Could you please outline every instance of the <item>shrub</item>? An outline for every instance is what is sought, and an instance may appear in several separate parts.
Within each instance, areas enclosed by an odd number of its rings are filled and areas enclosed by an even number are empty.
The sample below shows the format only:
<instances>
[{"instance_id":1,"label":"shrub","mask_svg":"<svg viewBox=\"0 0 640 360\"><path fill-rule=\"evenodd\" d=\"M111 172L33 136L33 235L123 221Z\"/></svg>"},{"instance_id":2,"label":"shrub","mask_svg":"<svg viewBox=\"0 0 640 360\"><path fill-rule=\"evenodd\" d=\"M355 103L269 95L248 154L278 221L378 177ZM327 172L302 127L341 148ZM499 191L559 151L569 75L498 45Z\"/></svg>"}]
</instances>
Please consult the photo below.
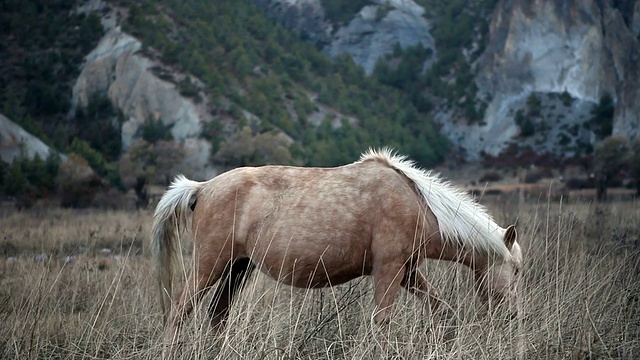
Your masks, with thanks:
<instances>
[{"instance_id":1,"label":"shrub","mask_svg":"<svg viewBox=\"0 0 640 360\"><path fill-rule=\"evenodd\" d=\"M601 140L612 134L613 125L613 121L615 106L612 96L608 93L605 93L600 99L599 103L592 109L589 123L594 132Z\"/></svg>"},{"instance_id":2,"label":"shrub","mask_svg":"<svg viewBox=\"0 0 640 360\"><path fill-rule=\"evenodd\" d=\"M90 206L93 200L95 195L103 185L101 180L91 169L88 162L82 157L73 153L69 153L67 161L60 166L57 181L61 197L61 207L83 208Z\"/></svg>"},{"instance_id":3,"label":"shrub","mask_svg":"<svg viewBox=\"0 0 640 360\"><path fill-rule=\"evenodd\" d=\"M173 136L171 132L172 125L165 125L161 119L156 119L150 118L144 123L141 128L142 134L142 138L146 141L150 143L154 143L161 140L173 140Z\"/></svg>"},{"instance_id":4,"label":"shrub","mask_svg":"<svg viewBox=\"0 0 640 360\"><path fill-rule=\"evenodd\" d=\"M502 175L497 172L488 172L483 175L478 181L479 183L494 182L502 180Z\"/></svg>"},{"instance_id":5,"label":"shrub","mask_svg":"<svg viewBox=\"0 0 640 360\"><path fill-rule=\"evenodd\" d=\"M598 186L597 197L599 201L606 200L607 187L616 174L626 166L628 150L627 138L620 136L612 136L607 138L596 146L594 153L594 168L598 182Z\"/></svg>"},{"instance_id":6,"label":"shrub","mask_svg":"<svg viewBox=\"0 0 640 360\"><path fill-rule=\"evenodd\" d=\"M568 178L565 182L565 186L567 189L571 189L575 190L579 189L594 188L596 184L595 183L595 179L593 178Z\"/></svg>"},{"instance_id":7,"label":"shrub","mask_svg":"<svg viewBox=\"0 0 640 360\"><path fill-rule=\"evenodd\" d=\"M517 110L515 117L515 121L520 128L521 131L519 136L526 137L532 136L535 132L535 127L529 116L525 115L522 110Z\"/></svg>"},{"instance_id":8,"label":"shrub","mask_svg":"<svg viewBox=\"0 0 640 360\"><path fill-rule=\"evenodd\" d=\"M552 173L551 169L545 168L541 168L536 170L528 171L525 176L524 181L524 182L528 184L536 183L540 180L544 178L548 178L553 177L553 173Z\"/></svg>"},{"instance_id":9,"label":"shrub","mask_svg":"<svg viewBox=\"0 0 640 360\"><path fill-rule=\"evenodd\" d=\"M535 93L531 93L527 99L527 112L530 117L537 117L541 115L541 102L540 100Z\"/></svg>"},{"instance_id":10,"label":"shrub","mask_svg":"<svg viewBox=\"0 0 640 360\"><path fill-rule=\"evenodd\" d=\"M572 105L573 99L571 95L565 90L560 96L560 99L565 107L569 107Z\"/></svg>"}]
</instances>

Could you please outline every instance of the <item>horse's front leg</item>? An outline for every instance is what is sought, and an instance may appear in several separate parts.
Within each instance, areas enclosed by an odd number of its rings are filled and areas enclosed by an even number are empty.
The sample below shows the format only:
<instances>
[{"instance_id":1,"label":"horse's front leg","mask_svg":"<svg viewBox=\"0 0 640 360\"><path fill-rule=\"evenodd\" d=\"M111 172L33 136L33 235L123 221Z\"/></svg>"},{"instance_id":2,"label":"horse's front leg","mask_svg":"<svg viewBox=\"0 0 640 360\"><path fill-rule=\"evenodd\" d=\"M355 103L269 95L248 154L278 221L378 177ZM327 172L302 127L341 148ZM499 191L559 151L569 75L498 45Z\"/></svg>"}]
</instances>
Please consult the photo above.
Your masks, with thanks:
<instances>
[{"instance_id":1,"label":"horse's front leg","mask_svg":"<svg viewBox=\"0 0 640 360\"><path fill-rule=\"evenodd\" d=\"M374 294L374 299L376 306L374 314L374 321L380 325L388 323L390 319L392 311L392 307L398 292L401 286L402 280L405 276L405 267L401 264L387 264L384 266L376 267L374 266L372 273L375 285Z\"/></svg>"},{"instance_id":2,"label":"horse's front leg","mask_svg":"<svg viewBox=\"0 0 640 360\"><path fill-rule=\"evenodd\" d=\"M437 311L441 302L441 294L439 290L430 284L424 276L417 270L414 270L406 273L402 281L402 286L411 293L422 299L427 298L429 302L430 308L433 314Z\"/></svg>"}]
</instances>

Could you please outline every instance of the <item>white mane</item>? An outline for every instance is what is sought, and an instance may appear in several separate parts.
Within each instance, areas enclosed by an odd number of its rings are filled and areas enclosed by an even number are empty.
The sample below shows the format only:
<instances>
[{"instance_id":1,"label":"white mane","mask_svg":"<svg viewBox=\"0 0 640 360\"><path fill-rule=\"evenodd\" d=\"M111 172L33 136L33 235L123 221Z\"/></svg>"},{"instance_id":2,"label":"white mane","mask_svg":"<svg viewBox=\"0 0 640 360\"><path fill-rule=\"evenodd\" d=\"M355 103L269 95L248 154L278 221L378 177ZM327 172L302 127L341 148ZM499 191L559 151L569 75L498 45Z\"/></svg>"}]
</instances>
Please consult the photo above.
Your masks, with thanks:
<instances>
[{"instance_id":1,"label":"white mane","mask_svg":"<svg viewBox=\"0 0 640 360\"><path fill-rule=\"evenodd\" d=\"M385 164L403 174L414 183L437 219L440 233L443 240L448 241L458 241L474 249L500 255L507 258L510 253L503 240L505 230L495 223L492 217L483 206L477 203L465 192L456 188L449 183L430 171L426 171L416 167L414 163L405 156L397 155L389 147L378 150L370 149L360 157L359 162L374 160Z\"/></svg>"}]
</instances>

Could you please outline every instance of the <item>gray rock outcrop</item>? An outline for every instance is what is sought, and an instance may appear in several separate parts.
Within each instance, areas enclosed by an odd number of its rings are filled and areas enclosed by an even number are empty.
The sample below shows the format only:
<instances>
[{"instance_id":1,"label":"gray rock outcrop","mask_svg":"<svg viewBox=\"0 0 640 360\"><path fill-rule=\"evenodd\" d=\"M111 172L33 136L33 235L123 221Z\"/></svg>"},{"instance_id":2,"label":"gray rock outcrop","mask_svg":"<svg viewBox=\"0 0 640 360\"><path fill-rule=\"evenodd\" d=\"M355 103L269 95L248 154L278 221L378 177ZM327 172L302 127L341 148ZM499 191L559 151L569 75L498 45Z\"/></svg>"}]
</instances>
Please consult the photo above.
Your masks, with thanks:
<instances>
[{"instance_id":1,"label":"gray rock outcrop","mask_svg":"<svg viewBox=\"0 0 640 360\"><path fill-rule=\"evenodd\" d=\"M420 44L435 53L435 46L434 41L429 32L430 25L424 17L424 9L411 0L376 1L375 5L365 6L348 25L339 29L326 49L327 53L333 57L337 55L346 53L350 54L355 62L364 68L366 74L371 74L377 61L393 51L397 43L403 48Z\"/></svg>"},{"instance_id":2,"label":"gray rock outcrop","mask_svg":"<svg viewBox=\"0 0 640 360\"><path fill-rule=\"evenodd\" d=\"M631 136L637 135L640 110L640 95L637 84L639 44L625 23L619 11L605 3L601 4L594 0L580 1L536 0L503 0L498 4L490 26L490 41L478 64L478 75L476 79L481 93L493 95L485 114L484 125L462 123L446 124L451 139L465 149L472 159L482 151L495 155L500 152L520 130L514 121L513 111L523 107L524 101L531 93L561 94L565 91L575 99L573 112L584 115L586 109L597 103L603 94L610 93L616 101L614 132ZM584 116L573 117L574 123L585 122Z\"/></svg>"},{"instance_id":3,"label":"gray rock outcrop","mask_svg":"<svg viewBox=\"0 0 640 360\"><path fill-rule=\"evenodd\" d=\"M298 32L311 42L318 44L326 45L331 42L331 36L333 25L325 20L325 13L320 0L253 0L257 5L265 10L269 15L280 23L286 28Z\"/></svg>"},{"instance_id":4,"label":"gray rock outcrop","mask_svg":"<svg viewBox=\"0 0 640 360\"><path fill-rule=\"evenodd\" d=\"M160 79L152 70L163 65L152 60L141 53L142 45L139 41L116 27L108 32L93 51L87 57L79 77L73 88L72 108L86 106L93 96L108 96L114 106L124 114L125 118L122 128L122 143L125 150L140 136L141 126L150 119L159 120L170 127L174 139L184 144L187 156L184 163L189 164L192 174L199 177L208 177L213 171L209 166L210 142L200 138L201 121L210 121L212 117L206 107L206 101L198 104L180 94L176 84ZM186 76L174 73L174 79L180 80Z\"/></svg>"},{"instance_id":5,"label":"gray rock outcrop","mask_svg":"<svg viewBox=\"0 0 640 360\"><path fill-rule=\"evenodd\" d=\"M593 142L595 137L586 135L584 130L567 132L559 129L584 127L590 116L590 110L606 92L613 97L616 105L613 132L631 137L639 134L640 120L640 60L640 46L637 38L640 33L640 0L622 0L618 2L550 0L500 0L491 19L489 41L481 58L473 64L480 99L490 99L482 123L469 124L455 112L439 107L433 116L453 143L466 150L467 157L474 159L484 152L495 155L515 140L538 151L570 156L573 152L569 148L579 142ZM325 51L332 56L347 53L370 74L378 60L391 52L398 42L403 48L420 43L435 52L435 45L429 32L430 24L424 17L424 9L411 0L375 0L363 8L346 25L333 24L325 18L320 0L253 0L286 27L306 32L308 39L322 45ZM544 115L548 132L535 139L517 138L521 131L515 120L515 114L526 107L526 100L533 93L546 101ZM564 92L573 98L568 107L556 99ZM558 137L566 145L558 147Z\"/></svg>"},{"instance_id":6,"label":"gray rock outcrop","mask_svg":"<svg viewBox=\"0 0 640 360\"><path fill-rule=\"evenodd\" d=\"M26 131L20 126L0 113L0 159L5 162L10 164L17 157L21 155L23 146L27 157L32 158L37 154L40 158L45 159L49 156L51 149L44 143L40 139Z\"/></svg>"},{"instance_id":7,"label":"gray rock outcrop","mask_svg":"<svg viewBox=\"0 0 640 360\"><path fill-rule=\"evenodd\" d=\"M253 0L262 8L286 27L298 31L311 41L322 45L324 51L332 57L342 54L350 54L355 62L364 68L366 74L371 74L377 61L393 51L397 43L403 48L420 44L435 53L435 46L434 41L429 32L430 24L424 16L424 9L412 0L374 0L372 5L368 5L361 9L349 23L336 29L337 25L326 19L320 0Z\"/></svg>"}]
</instances>

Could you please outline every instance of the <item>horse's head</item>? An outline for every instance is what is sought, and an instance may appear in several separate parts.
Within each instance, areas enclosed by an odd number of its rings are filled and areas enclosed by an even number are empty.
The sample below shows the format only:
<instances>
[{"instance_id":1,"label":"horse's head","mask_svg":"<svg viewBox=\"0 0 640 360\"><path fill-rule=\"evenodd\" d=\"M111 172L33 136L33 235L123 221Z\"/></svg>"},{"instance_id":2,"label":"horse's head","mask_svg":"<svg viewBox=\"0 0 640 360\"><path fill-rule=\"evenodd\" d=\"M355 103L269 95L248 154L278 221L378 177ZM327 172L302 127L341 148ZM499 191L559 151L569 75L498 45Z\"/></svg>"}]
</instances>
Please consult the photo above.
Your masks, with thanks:
<instances>
[{"instance_id":1,"label":"horse's head","mask_svg":"<svg viewBox=\"0 0 640 360\"><path fill-rule=\"evenodd\" d=\"M487 262L486 266L482 266L476 269L476 283L482 297L491 305L506 304L511 312L515 314L518 295L518 286L519 275L523 262L523 256L521 248L517 241L517 233L515 227L512 225L505 229L502 235L505 244L509 251L509 256L495 258L493 262Z\"/></svg>"}]
</instances>

